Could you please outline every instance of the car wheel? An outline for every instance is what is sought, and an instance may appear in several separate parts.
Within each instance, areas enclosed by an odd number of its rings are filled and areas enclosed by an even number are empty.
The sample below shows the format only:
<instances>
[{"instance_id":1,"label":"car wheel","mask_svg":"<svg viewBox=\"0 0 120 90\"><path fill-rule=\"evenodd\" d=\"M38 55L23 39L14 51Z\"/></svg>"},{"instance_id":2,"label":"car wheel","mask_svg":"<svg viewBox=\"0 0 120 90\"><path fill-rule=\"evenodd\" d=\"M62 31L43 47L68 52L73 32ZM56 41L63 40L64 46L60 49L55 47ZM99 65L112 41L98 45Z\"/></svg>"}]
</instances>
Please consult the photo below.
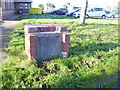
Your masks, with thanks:
<instances>
[{"instance_id":1,"label":"car wheel","mask_svg":"<svg viewBox=\"0 0 120 90\"><path fill-rule=\"evenodd\" d=\"M75 14L71 15L74 17L75 17Z\"/></svg>"},{"instance_id":2,"label":"car wheel","mask_svg":"<svg viewBox=\"0 0 120 90\"><path fill-rule=\"evenodd\" d=\"M55 11L53 14L56 15Z\"/></svg>"},{"instance_id":3,"label":"car wheel","mask_svg":"<svg viewBox=\"0 0 120 90\"><path fill-rule=\"evenodd\" d=\"M106 19L106 16L104 15L100 17L102 18L100 19Z\"/></svg>"},{"instance_id":4,"label":"car wheel","mask_svg":"<svg viewBox=\"0 0 120 90\"><path fill-rule=\"evenodd\" d=\"M113 14L111 17L112 18L114 18Z\"/></svg>"}]
</instances>

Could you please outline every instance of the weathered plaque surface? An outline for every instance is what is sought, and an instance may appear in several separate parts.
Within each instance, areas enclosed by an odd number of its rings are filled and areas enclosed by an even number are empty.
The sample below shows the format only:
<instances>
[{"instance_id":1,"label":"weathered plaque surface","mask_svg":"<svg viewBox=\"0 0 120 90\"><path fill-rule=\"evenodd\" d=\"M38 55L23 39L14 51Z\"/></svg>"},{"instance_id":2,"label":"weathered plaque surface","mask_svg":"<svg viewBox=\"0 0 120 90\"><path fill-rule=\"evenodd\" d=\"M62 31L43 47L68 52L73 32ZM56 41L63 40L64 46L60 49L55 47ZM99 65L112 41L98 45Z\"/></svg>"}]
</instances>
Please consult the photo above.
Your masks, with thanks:
<instances>
[{"instance_id":1,"label":"weathered plaque surface","mask_svg":"<svg viewBox=\"0 0 120 90\"><path fill-rule=\"evenodd\" d=\"M49 33L45 32L47 33L37 34L36 35L36 57L38 61L43 61L48 59L54 56L60 56L62 52L60 51L62 51L61 48L62 47L61 42L61 33Z\"/></svg>"}]
</instances>

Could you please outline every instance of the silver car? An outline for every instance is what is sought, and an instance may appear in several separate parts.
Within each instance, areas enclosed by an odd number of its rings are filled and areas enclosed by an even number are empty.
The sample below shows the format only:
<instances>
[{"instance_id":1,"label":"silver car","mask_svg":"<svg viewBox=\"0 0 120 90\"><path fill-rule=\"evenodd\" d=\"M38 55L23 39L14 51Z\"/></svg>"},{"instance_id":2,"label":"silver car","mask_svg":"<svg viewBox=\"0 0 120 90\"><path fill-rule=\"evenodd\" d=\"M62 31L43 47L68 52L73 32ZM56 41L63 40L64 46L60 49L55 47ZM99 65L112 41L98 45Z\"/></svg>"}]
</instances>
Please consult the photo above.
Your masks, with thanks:
<instances>
[{"instance_id":1,"label":"silver car","mask_svg":"<svg viewBox=\"0 0 120 90\"><path fill-rule=\"evenodd\" d=\"M88 17L93 18L98 18L105 19L106 17L106 10L103 8L88 8L86 14L86 18L90 18ZM76 12L76 14L75 12L73 16L77 18L81 17L80 16L80 13L82 12Z\"/></svg>"},{"instance_id":2,"label":"silver car","mask_svg":"<svg viewBox=\"0 0 120 90\"><path fill-rule=\"evenodd\" d=\"M105 15L109 18L115 18L115 15L119 13L115 12L110 12L112 13Z\"/></svg>"}]
</instances>

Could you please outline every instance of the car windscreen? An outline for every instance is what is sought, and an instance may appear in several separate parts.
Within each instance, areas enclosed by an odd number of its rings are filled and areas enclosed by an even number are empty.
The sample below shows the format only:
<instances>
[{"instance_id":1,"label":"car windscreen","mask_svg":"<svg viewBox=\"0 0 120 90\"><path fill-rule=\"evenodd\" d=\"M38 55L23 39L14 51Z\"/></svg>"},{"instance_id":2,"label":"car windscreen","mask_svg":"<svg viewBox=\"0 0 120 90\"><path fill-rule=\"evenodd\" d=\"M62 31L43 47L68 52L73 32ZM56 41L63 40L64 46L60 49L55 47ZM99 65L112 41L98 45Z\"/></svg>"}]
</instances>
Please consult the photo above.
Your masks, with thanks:
<instances>
[{"instance_id":1,"label":"car windscreen","mask_svg":"<svg viewBox=\"0 0 120 90\"><path fill-rule=\"evenodd\" d=\"M103 9L101 8L94 8L95 11L103 11Z\"/></svg>"},{"instance_id":2,"label":"car windscreen","mask_svg":"<svg viewBox=\"0 0 120 90\"><path fill-rule=\"evenodd\" d=\"M57 9L60 10L67 10L63 8L59 8L61 9Z\"/></svg>"}]
</instances>

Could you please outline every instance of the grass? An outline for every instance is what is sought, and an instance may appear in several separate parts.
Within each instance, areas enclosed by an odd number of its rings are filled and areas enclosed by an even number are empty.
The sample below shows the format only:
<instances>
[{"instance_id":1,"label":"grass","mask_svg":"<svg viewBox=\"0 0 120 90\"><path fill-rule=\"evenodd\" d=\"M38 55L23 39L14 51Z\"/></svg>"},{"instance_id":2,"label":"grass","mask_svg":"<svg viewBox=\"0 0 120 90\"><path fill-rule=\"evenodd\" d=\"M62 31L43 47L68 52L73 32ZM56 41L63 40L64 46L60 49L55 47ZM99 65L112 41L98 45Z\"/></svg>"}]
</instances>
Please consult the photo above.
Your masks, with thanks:
<instances>
[{"instance_id":1,"label":"grass","mask_svg":"<svg viewBox=\"0 0 120 90\"><path fill-rule=\"evenodd\" d=\"M15 29L11 35L10 34L11 41L10 39L9 46L5 50L9 52L9 58L2 63L2 68L1 66L2 74L1 72L2 79L2 83L1 88L92 88L96 86L99 82L102 82L115 75L119 72L118 69L118 49L119 47L118 38L117 21L110 20L92 19L87 19L85 25L77 23L79 19L75 19L70 17L54 15L49 15L45 14L45 16L43 15L24 15L18 18L18 20L23 20ZM71 35L70 44L70 48L69 57L67 58L54 57L50 59L45 61L44 63L40 63L36 61L27 60L27 57L24 48L24 25L27 24L60 24L68 27L67 30ZM86 62L86 66L82 63ZM87 62L91 62L93 64L87 63Z\"/></svg>"},{"instance_id":2,"label":"grass","mask_svg":"<svg viewBox=\"0 0 120 90\"><path fill-rule=\"evenodd\" d=\"M1 19L0 22L2 22Z\"/></svg>"},{"instance_id":3,"label":"grass","mask_svg":"<svg viewBox=\"0 0 120 90\"><path fill-rule=\"evenodd\" d=\"M16 19L18 20L31 19L76 19L74 17L70 17L57 15L46 14L43 14L39 15L23 15Z\"/></svg>"},{"instance_id":4,"label":"grass","mask_svg":"<svg viewBox=\"0 0 120 90\"><path fill-rule=\"evenodd\" d=\"M102 86L105 88L110 88L111 86L116 84L116 82L117 84L119 79L117 78L104 85Z\"/></svg>"}]
</instances>

